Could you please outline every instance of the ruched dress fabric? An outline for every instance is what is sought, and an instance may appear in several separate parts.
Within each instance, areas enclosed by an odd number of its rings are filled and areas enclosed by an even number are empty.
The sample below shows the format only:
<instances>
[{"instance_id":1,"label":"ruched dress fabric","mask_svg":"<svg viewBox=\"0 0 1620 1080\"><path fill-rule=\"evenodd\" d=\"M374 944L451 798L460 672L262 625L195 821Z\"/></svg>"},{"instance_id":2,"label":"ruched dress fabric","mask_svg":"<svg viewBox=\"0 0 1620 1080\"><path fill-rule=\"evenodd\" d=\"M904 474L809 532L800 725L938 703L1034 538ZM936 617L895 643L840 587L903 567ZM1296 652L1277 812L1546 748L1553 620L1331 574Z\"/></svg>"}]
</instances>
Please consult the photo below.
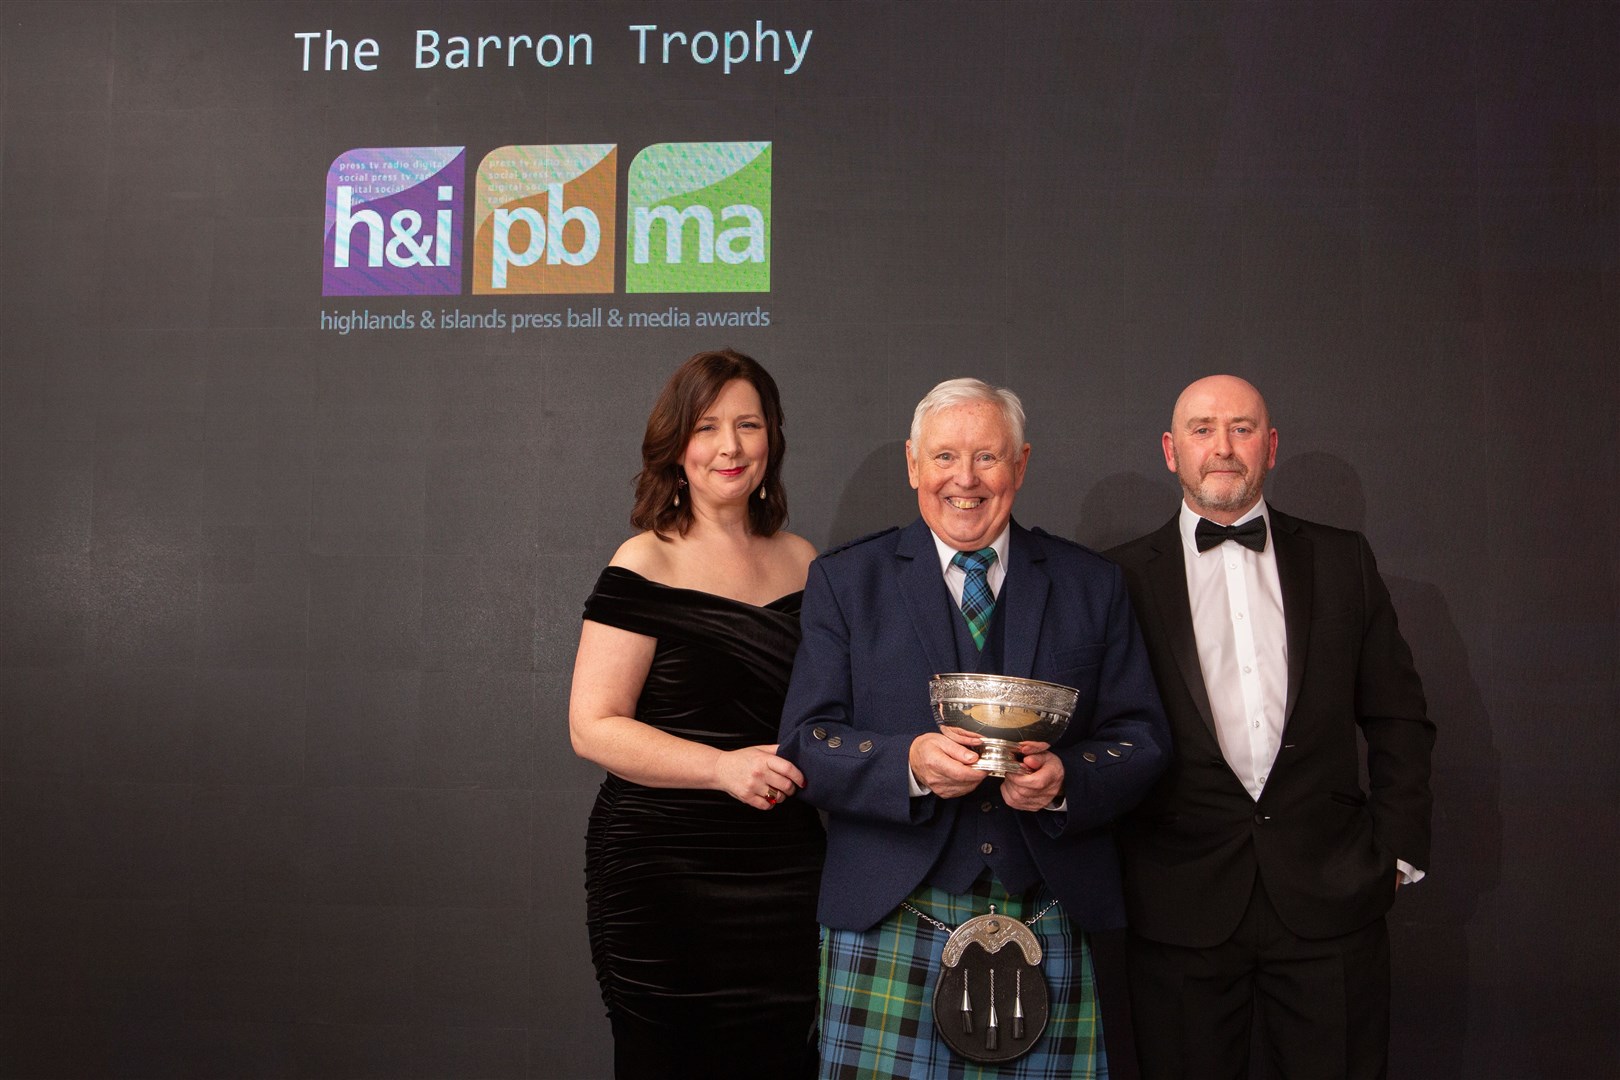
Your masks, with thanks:
<instances>
[{"instance_id":1,"label":"ruched dress fabric","mask_svg":"<svg viewBox=\"0 0 1620 1080\"><path fill-rule=\"evenodd\" d=\"M819 817L811 806L793 797L768 810L755 809L717 790L648 788L610 774L602 785L588 825L586 852L587 916L593 960L615 1039L615 1076L627 1078L814 1077L819 930L814 910L826 843ZM727 750L774 742L799 633L800 592L759 607L708 593L659 585L623 568L608 567L585 605L585 619L656 638L656 652L635 712L638 720L677 736Z\"/></svg>"}]
</instances>

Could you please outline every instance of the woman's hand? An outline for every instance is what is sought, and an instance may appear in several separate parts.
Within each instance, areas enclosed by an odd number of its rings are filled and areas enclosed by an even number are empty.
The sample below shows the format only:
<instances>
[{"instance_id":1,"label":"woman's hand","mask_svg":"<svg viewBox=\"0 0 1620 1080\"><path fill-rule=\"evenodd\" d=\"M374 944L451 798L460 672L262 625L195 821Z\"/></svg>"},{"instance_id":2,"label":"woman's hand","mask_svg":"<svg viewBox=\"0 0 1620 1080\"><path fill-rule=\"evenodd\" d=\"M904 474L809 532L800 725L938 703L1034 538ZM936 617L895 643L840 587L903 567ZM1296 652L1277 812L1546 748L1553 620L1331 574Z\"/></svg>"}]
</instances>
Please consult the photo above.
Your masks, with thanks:
<instances>
[{"instance_id":1,"label":"woman's hand","mask_svg":"<svg viewBox=\"0 0 1620 1080\"><path fill-rule=\"evenodd\" d=\"M740 750L720 753L716 761L713 787L756 809L767 810L804 787L804 776L793 763L777 755L777 744L746 747Z\"/></svg>"}]
</instances>

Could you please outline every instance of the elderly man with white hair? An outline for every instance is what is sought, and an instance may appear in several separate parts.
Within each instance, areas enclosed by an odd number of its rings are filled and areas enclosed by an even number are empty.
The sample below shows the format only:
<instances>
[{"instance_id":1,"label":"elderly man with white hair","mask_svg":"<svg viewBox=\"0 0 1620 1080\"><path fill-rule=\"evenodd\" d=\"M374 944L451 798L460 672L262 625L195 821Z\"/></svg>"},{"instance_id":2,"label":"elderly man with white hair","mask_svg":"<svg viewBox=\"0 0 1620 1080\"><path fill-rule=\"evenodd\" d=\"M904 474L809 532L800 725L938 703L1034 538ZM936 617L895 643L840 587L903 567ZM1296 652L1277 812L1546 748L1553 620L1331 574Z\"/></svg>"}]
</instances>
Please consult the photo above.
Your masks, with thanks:
<instances>
[{"instance_id":1,"label":"elderly man with white hair","mask_svg":"<svg viewBox=\"0 0 1620 1080\"><path fill-rule=\"evenodd\" d=\"M811 565L801 617L803 636L784 710L779 750L806 777L802 797L827 813L828 853L817 912L823 927L822 1077L923 1076L1091 1077L1107 1073L1086 931L1118 928L1125 919L1113 823L1142 797L1168 762L1167 727L1119 569L1082 546L1014 523L1011 512L1031 455L1018 396L975 379L954 379L937 386L918 404L906 448L906 471L920 503L918 520L831 550ZM1072 720L1056 745L1022 745L1022 767L1001 780L980 769L977 740L943 734L930 709L929 678L948 671L1006 675L1064 684L1080 692Z\"/></svg>"}]
</instances>

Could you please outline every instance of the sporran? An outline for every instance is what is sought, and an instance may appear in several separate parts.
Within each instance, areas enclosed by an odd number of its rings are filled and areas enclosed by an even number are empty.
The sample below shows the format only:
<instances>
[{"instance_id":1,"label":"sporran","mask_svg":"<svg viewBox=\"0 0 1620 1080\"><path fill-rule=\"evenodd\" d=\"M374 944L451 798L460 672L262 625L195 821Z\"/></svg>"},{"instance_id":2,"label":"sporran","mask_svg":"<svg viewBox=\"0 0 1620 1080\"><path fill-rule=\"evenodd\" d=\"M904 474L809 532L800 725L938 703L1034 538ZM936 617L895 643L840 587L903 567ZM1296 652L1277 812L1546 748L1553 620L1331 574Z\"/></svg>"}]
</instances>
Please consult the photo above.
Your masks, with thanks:
<instances>
[{"instance_id":1,"label":"sporran","mask_svg":"<svg viewBox=\"0 0 1620 1080\"><path fill-rule=\"evenodd\" d=\"M933 997L934 1027L953 1054L979 1064L1003 1064L1017 1059L1030 1051L1044 1033L1049 1015L1049 991L1041 966L1042 948L1031 927L1055 905L1055 899L1025 923L994 911L968 920L954 929L905 902L902 906L927 923L950 934L941 953L942 966Z\"/></svg>"}]
</instances>

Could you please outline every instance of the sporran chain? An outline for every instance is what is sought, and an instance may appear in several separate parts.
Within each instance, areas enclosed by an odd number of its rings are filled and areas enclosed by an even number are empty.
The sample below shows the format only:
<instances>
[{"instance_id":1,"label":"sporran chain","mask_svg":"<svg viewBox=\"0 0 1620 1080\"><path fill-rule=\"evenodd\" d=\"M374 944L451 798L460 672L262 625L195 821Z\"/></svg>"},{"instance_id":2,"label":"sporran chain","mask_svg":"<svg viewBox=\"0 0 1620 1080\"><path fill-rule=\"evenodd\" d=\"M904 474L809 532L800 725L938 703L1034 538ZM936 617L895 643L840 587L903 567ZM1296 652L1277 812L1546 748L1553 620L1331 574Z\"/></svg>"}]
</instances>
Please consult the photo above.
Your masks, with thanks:
<instances>
[{"instance_id":1,"label":"sporran chain","mask_svg":"<svg viewBox=\"0 0 1620 1080\"><path fill-rule=\"evenodd\" d=\"M953 933L956 929L911 905L908 901L902 901L900 906L904 908L925 922L948 934ZM1050 909L1058 903L1058 898L1054 897L1033 916L1024 920L1025 925L1032 927L1044 917ZM989 914L994 915L996 911L995 905L991 903Z\"/></svg>"}]
</instances>

